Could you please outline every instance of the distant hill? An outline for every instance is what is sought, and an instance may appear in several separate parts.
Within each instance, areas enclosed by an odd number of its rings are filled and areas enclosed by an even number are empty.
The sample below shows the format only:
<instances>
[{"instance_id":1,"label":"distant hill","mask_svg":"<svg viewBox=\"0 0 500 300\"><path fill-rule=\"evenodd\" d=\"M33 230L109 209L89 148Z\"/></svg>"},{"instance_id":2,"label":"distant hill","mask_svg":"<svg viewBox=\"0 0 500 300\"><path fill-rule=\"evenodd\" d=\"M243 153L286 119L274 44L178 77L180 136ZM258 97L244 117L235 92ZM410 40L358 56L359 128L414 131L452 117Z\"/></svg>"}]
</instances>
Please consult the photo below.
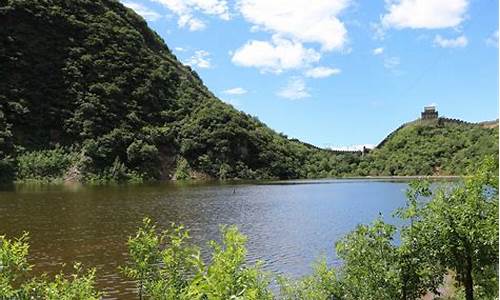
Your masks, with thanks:
<instances>
[{"instance_id":1,"label":"distant hill","mask_svg":"<svg viewBox=\"0 0 500 300\"><path fill-rule=\"evenodd\" d=\"M432 120L418 120L404 124L387 136L379 145L360 161L358 172L361 175L461 175L466 174L467 169L475 164L483 157L487 155L496 157L498 162L498 121L483 122L475 124L455 119L443 118Z\"/></svg>"}]
</instances>

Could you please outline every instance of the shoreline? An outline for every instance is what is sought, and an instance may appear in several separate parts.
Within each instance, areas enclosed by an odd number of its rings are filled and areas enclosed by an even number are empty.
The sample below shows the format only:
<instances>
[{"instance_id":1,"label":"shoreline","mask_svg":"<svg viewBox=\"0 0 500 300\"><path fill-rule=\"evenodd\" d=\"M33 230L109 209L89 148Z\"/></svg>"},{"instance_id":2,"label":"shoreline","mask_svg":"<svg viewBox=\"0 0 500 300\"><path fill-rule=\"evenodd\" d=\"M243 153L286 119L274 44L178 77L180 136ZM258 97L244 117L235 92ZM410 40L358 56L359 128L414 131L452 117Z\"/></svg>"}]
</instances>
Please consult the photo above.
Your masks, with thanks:
<instances>
[{"instance_id":1,"label":"shoreline","mask_svg":"<svg viewBox=\"0 0 500 300\"><path fill-rule=\"evenodd\" d=\"M23 180L0 184L0 186L19 185L72 185L95 186L120 185L142 185L168 183L188 184L205 183L277 183L317 181L330 181L353 180L403 180L426 179L436 180L457 179L468 177L465 175L412 175L402 176L396 175L394 176L358 176L336 177L314 178L279 179L249 179L231 178L223 180L221 179L198 179L194 178L186 180L162 180L138 182L101 182L97 183L72 181L65 181L64 179L46 180Z\"/></svg>"},{"instance_id":2,"label":"shoreline","mask_svg":"<svg viewBox=\"0 0 500 300\"><path fill-rule=\"evenodd\" d=\"M464 175L413 175L401 176L397 175L399 176L371 176L349 177L343 177L343 179L458 179L463 177L467 177Z\"/></svg>"},{"instance_id":3,"label":"shoreline","mask_svg":"<svg viewBox=\"0 0 500 300\"><path fill-rule=\"evenodd\" d=\"M161 180L155 181L133 182L75 182L64 181L63 179L58 179L50 181L40 180L26 180L0 184L0 191L10 190L22 187L34 187L38 188L57 187L62 187L74 189L78 189L82 187L99 187L112 186L116 187L123 186L138 186L163 185L161 184L186 186L193 185L269 185L316 184L326 184L338 182L361 181L393 181L408 182L414 180L450 181L469 177L466 175L410 175L408 176L361 176L339 177L315 178L281 179L265 179L257 180L236 178L223 180L219 179L200 179L178 180Z\"/></svg>"}]
</instances>

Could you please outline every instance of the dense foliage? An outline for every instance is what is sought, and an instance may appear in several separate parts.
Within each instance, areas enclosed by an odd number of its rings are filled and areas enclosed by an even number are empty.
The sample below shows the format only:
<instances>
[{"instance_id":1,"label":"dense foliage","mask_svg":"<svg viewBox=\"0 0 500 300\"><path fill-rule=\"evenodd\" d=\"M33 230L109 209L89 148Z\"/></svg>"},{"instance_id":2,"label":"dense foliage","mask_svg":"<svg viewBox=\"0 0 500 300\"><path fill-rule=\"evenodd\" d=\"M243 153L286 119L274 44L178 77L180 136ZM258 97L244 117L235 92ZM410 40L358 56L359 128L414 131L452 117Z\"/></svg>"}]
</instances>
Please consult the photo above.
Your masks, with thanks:
<instances>
[{"instance_id":1,"label":"dense foliage","mask_svg":"<svg viewBox=\"0 0 500 300\"><path fill-rule=\"evenodd\" d=\"M94 287L95 275L95 269L86 271L78 264L74 264L75 271L72 275L58 274L51 280L45 275L38 277L29 277L29 272L32 268L27 259L29 247L28 240L28 235L24 234L20 238L13 240L6 239L5 236L0 236L0 299L5 300L41 299L50 300L95 300L100 299L102 294L96 291Z\"/></svg>"},{"instance_id":2,"label":"dense foliage","mask_svg":"<svg viewBox=\"0 0 500 300\"><path fill-rule=\"evenodd\" d=\"M498 248L499 244L498 203L498 173L495 169L496 161L487 160L473 177L465 179L461 185L454 187L451 192L441 188L434 193L433 200L419 208L417 204L412 205L413 215L407 216L412 219L411 226L405 234L405 244L417 252L425 252L425 256L435 262L444 269L451 270L456 274L456 280L464 287L465 299L470 300L477 298L493 299L498 296Z\"/></svg>"},{"instance_id":3,"label":"dense foliage","mask_svg":"<svg viewBox=\"0 0 500 300\"><path fill-rule=\"evenodd\" d=\"M269 282L257 266L251 266L245 265L246 251L245 246L246 238L234 227L222 227L222 243L211 242L212 256L208 264L202 260L199 249L188 244L189 234L181 225L177 227L173 225L171 229L158 234L155 227L149 219L144 219L143 224L135 237L129 239L128 243L131 260L131 264L122 269L124 274L138 283L139 298L174 300L215 299L272 299L271 294L268 289Z\"/></svg>"},{"instance_id":4,"label":"dense foliage","mask_svg":"<svg viewBox=\"0 0 500 300\"><path fill-rule=\"evenodd\" d=\"M474 124L438 119L440 120L417 121L404 126L392 134L376 149L360 161L357 172L361 175L465 175L468 168L472 167L485 156L493 156L498 159L498 125L492 128Z\"/></svg>"},{"instance_id":5,"label":"dense foliage","mask_svg":"<svg viewBox=\"0 0 500 300\"><path fill-rule=\"evenodd\" d=\"M27 180L32 179L41 181L45 180L52 181L63 177L74 163L77 156L72 152L57 147L57 148L50 150L41 150L23 153L17 156L17 178L21 180Z\"/></svg>"}]
</instances>

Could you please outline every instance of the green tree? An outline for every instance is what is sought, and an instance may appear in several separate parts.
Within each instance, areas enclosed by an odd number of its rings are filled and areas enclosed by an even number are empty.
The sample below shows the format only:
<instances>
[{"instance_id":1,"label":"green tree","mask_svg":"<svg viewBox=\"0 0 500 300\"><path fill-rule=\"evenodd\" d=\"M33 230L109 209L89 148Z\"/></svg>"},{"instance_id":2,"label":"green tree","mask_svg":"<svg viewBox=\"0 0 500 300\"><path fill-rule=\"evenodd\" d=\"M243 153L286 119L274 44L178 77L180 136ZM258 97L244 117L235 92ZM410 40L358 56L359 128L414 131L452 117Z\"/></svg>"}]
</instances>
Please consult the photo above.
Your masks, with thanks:
<instances>
[{"instance_id":1,"label":"green tree","mask_svg":"<svg viewBox=\"0 0 500 300\"><path fill-rule=\"evenodd\" d=\"M444 275L446 274L446 268L437 262L437 258L428 250L443 242L433 239L432 232L424 232L422 226L418 223L423 206L429 201L432 194L430 187L430 182L423 180L417 180L409 183L409 186L406 192L406 207L396 210L395 215L408 223L401 228L401 239L400 244L397 250L400 269L400 279L401 283L402 299L419 299L429 291L438 294L438 289L443 282Z\"/></svg>"},{"instance_id":2,"label":"green tree","mask_svg":"<svg viewBox=\"0 0 500 300\"><path fill-rule=\"evenodd\" d=\"M466 300L471 300L479 293L491 297L497 297L498 274L496 268L498 261L498 174L496 163L493 159L487 159L471 177L465 178L463 183L456 185L450 190L443 188L437 190L434 197L417 213L417 220L412 224L415 228L410 236L416 241L418 247L425 250L435 261L435 263L454 272L456 279L465 289L465 296Z\"/></svg>"},{"instance_id":3,"label":"green tree","mask_svg":"<svg viewBox=\"0 0 500 300\"><path fill-rule=\"evenodd\" d=\"M343 265L341 269L344 292L346 299L371 299L375 300L380 299L401 299L401 284L400 279L397 248L393 243L393 237L397 227L384 223L380 217L371 226L363 225L359 225L354 231L350 233L336 244L337 255L343 260Z\"/></svg>"}]
</instances>

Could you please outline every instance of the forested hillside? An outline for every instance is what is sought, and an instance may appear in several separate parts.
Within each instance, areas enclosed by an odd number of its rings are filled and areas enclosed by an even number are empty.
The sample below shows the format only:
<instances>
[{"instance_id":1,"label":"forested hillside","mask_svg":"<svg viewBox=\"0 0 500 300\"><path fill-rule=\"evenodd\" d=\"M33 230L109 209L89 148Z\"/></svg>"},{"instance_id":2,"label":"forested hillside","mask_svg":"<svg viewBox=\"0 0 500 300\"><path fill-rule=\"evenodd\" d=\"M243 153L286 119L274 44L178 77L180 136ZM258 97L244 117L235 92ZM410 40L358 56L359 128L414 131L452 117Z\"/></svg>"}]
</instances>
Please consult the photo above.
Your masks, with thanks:
<instances>
[{"instance_id":1,"label":"forested hillside","mask_svg":"<svg viewBox=\"0 0 500 300\"><path fill-rule=\"evenodd\" d=\"M194 71L180 63L158 35L149 29L142 18L115 0L7 0L0 8L0 174L3 180L42 180L66 179L89 181L138 180L198 177L227 178L288 178L328 176L331 170L323 172L317 162L336 158L344 164L345 160L326 151L314 148L276 133L255 118L238 111L217 99L208 90Z\"/></svg>"},{"instance_id":2,"label":"forested hillside","mask_svg":"<svg viewBox=\"0 0 500 300\"><path fill-rule=\"evenodd\" d=\"M414 126L403 129L382 147L361 159L361 153L339 153L316 148L273 131L256 118L239 111L217 99L203 84L197 73L180 63L158 35L149 29L141 17L115 0L9 0L0 2L0 120L0 181L25 180L67 180L93 182L202 178L242 178L251 179L278 178L282 179L368 175L399 175L462 174L466 166L480 159L479 155L498 152L498 130L454 125L439 127Z\"/></svg>"},{"instance_id":3,"label":"forested hillside","mask_svg":"<svg viewBox=\"0 0 500 300\"><path fill-rule=\"evenodd\" d=\"M361 160L357 171L359 175L384 175L388 176L397 175L403 176L412 175L465 175L468 168L473 168L482 157L489 156L495 157L498 163L498 122L490 122L483 124L474 124L443 118L439 119L423 121L419 120L406 124L391 134L368 155Z\"/></svg>"}]
</instances>

